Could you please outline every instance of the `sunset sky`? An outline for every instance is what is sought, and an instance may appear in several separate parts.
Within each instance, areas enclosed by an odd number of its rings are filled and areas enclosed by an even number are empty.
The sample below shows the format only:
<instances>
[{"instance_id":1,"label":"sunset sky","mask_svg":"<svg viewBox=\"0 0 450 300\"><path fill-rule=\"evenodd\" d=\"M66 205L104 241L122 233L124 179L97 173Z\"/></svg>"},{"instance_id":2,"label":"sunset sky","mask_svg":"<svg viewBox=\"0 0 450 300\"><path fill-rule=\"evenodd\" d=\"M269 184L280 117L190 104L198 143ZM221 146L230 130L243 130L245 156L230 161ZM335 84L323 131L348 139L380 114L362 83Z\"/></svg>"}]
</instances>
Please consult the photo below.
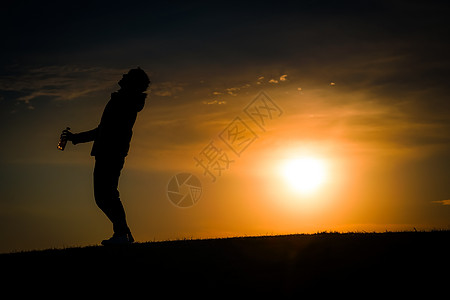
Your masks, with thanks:
<instances>
[{"instance_id":1,"label":"sunset sky","mask_svg":"<svg viewBox=\"0 0 450 300\"><path fill-rule=\"evenodd\" d=\"M76 133L97 127L104 108L123 73L138 66L147 72L152 82L144 110L138 114L131 146L120 181L119 188L130 228L138 241L312 232L327 230L350 231L420 230L450 227L450 35L449 10L446 1L283 1L251 3L235 2L112 2L57 2L43 5L40 1L6 1L0 10L0 28L2 39L0 64L0 252L68 246L97 244L112 234L111 224L94 203L92 180L94 158L89 155L92 144L68 145L65 151L56 150L60 132L68 126ZM178 173L191 173L201 181L202 196L193 207L178 208L167 197L168 182ZM226 157L229 163L214 179L196 162L213 146L220 151L222 167ZM233 128L246 128L246 132L234 149L225 141ZM260 103L268 103L271 111L260 107L266 118L246 113ZM317 175L321 180L306 192L301 190L301 184ZM319 169L305 167L304 161L319 165Z\"/></svg>"}]
</instances>

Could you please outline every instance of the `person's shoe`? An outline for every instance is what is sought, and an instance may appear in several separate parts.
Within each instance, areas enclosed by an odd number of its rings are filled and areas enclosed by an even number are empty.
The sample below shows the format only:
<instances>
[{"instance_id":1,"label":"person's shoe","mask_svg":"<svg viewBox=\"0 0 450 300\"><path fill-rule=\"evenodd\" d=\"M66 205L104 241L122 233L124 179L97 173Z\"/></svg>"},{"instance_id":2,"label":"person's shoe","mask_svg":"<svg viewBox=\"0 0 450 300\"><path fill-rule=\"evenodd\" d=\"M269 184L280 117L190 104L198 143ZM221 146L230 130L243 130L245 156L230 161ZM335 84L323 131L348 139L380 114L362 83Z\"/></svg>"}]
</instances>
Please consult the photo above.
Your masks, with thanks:
<instances>
[{"instance_id":1,"label":"person's shoe","mask_svg":"<svg viewBox=\"0 0 450 300\"><path fill-rule=\"evenodd\" d=\"M134 239L130 232L127 234L122 235L114 234L110 239L104 240L100 243L105 246L125 245L126 245L130 244L134 242Z\"/></svg>"}]
</instances>

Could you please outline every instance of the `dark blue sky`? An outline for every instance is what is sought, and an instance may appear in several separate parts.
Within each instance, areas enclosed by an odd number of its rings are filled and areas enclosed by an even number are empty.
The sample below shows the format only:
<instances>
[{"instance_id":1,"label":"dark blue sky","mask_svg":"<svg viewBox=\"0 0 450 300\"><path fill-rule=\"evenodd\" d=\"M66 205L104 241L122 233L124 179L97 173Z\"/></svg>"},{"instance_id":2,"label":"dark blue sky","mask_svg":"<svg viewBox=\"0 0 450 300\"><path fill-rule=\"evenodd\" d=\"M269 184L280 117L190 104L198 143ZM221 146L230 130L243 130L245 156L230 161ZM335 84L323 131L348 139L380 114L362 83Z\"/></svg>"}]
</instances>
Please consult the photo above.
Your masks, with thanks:
<instances>
[{"instance_id":1,"label":"dark blue sky","mask_svg":"<svg viewBox=\"0 0 450 300\"><path fill-rule=\"evenodd\" d=\"M442 88L448 80L448 42L449 26L446 20L448 9L444 1L421 2L417 1L298 1L277 3L205 2L171 2L133 1L121 4L106 2L40 3L33 1L11 1L5 4L1 12L1 23L2 44L0 64L1 75L10 75L28 68L59 65L96 66L115 68L125 68L138 64L147 66L164 77L188 76L194 71L209 77L219 73L234 73L238 70L252 69L259 73L264 67L293 68L307 70L310 76L326 76L333 77L345 75L353 84L363 84L371 80L392 88L388 91L394 93L400 88L413 88L419 85ZM381 59L387 56L401 56L405 58L402 62L395 62L396 70L390 76L374 79L371 73L367 75L356 72L349 74L348 69L357 69L360 61Z\"/></svg>"}]
</instances>

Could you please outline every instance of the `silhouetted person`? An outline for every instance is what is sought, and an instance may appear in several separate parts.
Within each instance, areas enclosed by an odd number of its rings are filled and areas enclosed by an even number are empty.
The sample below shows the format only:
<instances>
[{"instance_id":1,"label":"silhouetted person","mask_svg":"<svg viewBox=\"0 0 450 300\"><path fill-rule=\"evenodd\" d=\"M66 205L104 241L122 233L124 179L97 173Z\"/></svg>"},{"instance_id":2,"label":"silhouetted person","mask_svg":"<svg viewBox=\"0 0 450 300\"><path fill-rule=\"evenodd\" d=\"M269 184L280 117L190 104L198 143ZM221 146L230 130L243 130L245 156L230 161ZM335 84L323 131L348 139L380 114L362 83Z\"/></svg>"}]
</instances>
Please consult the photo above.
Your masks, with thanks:
<instances>
[{"instance_id":1,"label":"silhouetted person","mask_svg":"<svg viewBox=\"0 0 450 300\"><path fill-rule=\"evenodd\" d=\"M94 194L96 203L113 224L114 235L109 239L101 241L103 245L124 244L132 243L134 239L127 224L124 209L119 197L118 184L120 173L123 167L125 158L128 153L132 136L132 129L138 113L143 109L147 94L143 93L148 89L150 81L146 73L142 69L138 68L129 70L118 83L120 87L118 91L111 94L111 98L104 110L100 123L97 128L84 132L74 134L67 130L63 130L63 135L74 144L94 141L90 156L95 156L94 179Z\"/></svg>"}]
</instances>

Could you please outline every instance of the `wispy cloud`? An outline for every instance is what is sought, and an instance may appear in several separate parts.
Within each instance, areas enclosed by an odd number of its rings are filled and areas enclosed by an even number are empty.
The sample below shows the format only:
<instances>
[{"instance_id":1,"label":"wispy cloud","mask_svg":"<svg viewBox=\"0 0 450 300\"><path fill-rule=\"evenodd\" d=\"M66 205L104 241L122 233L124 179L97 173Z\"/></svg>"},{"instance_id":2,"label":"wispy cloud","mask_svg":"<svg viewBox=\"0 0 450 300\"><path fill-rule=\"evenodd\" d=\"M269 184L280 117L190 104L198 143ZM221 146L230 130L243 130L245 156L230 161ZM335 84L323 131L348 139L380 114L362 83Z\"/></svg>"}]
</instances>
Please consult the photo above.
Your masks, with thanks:
<instances>
[{"instance_id":1,"label":"wispy cloud","mask_svg":"<svg viewBox=\"0 0 450 300\"><path fill-rule=\"evenodd\" d=\"M231 96L236 97L242 90L247 89L251 87L251 83L247 83L239 85L233 87L227 88L221 91L220 90L216 90L211 93L212 96L221 96L219 97L227 96ZM215 100L208 101L204 101L201 103L206 104L225 104L228 102L225 100L221 100L213 99Z\"/></svg>"},{"instance_id":2,"label":"wispy cloud","mask_svg":"<svg viewBox=\"0 0 450 300\"><path fill-rule=\"evenodd\" d=\"M271 78L268 82L273 84L277 84L282 82L286 82L287 80L287 76L289 75L285 74L279 77L279 79ZM263 78L265 77L260 77ZM261 79L257 79L259 80ZM258 81L260 82L262 81Z\"/></svg>"},{"instance_id":3,"label":"wispy cloud","mask_svg":"<svg viewBox=\"0 0 450 300\"><path fill-rule=\"evenodd\" d=\"M445 205L450 205L450 199L446 199L448 200L442 200L432 201L432 203L440 204Z\"/></svg>"},{"instance_id":4,"label":"wispy cloud","mask_svg":"<svg viewBox=\"0 0 450 300\"><path fill-rule=\"evenodd\" d=\"M184 87L185 85L186 84L167 81L168 82L164 82L153 84L151 88L152 94L157 96L166 97L170 97L175 96L180 92L184 91Z\"/></svg>"},{"instance_id":5,"label":"wispy cloud","mask_svg":"<svg viewBox=\"0 0 450 300\"><path fill-rule=\"evenodd\" d=\"M259 89L270 86L272 88L276 88L280 87L281 83L288 81L287 74L283 74L278 77L260 76L256 77L256 83L253 78L253 80L243 80L238 84L233 85L232 87L226 88L216 88L209 91L209 96L213 99L209 100L202 101L203 104L209 104L207 105L216 104L226 104L227 102L226 98L231 96L234 97L250 93L248 92L254 88Z\"/></svg>"},{"instance_id":6,"label":"wispy cloud","mask_svg":"<svg viewBox=\"0 0 450 300\"><path fill-rule=\"evenodd\" d=\"M211 101L204 101L201 103L208 105L220 105L225 104L228 102L224 100L213 100Z\"/></svg>"},{"instance_id":7,"label":"wispy cloud","mask_svg":"<svg viewBox=\"0 0 450 300\"><path fill-rule=\"evenodd\" d=\"M16 92L18 96L13 100L25 103L28 109L33 109L38 105L37 100L41 97L49 97L55 100L60 101L75 100L86 96L92 93L102 91L113 91L113 89L118 88L117 82L121 79L123 73L127 73L128 69L116 69L100 67L94 67L90 68L73 66L47 66L45 67L17 70L14 75L0 77L0 96L2 91ZM184 83L168 82L154 83L151 87L151 91L153 95L164 97L172 97L184 90Z\"/></svg>"},{"instance_id":8,"label":"wispy cloud","mask_svg":"<svg viewBox=\"0 0 450 300\"><path fill-rule=\"evenodd\" d=\"M121 76L126 70L96 67L92 68L88 68L72 66L47 66L45 67L17 70L14 75L0 77L0 92L5 91L16 92L20 95L15 100L22 101L28 105L28 108L35 108L31 101L43 96L51 97L57 100L70 100L79 98L95 92L111 88L115 84L117 83Z\"/></svg>"},{"instance_id":9,"label":"wispy cloud","mask_svg":"<svg viewBox=\"0 0 450 300\"><path fill-rule=\"evenodd\" d=\"M227 88L226 90L227 94L228 94L232 96L237 96L237 93L240 89L240 87L234 87L230 88Z\"/></svg>"}]
</instances>

